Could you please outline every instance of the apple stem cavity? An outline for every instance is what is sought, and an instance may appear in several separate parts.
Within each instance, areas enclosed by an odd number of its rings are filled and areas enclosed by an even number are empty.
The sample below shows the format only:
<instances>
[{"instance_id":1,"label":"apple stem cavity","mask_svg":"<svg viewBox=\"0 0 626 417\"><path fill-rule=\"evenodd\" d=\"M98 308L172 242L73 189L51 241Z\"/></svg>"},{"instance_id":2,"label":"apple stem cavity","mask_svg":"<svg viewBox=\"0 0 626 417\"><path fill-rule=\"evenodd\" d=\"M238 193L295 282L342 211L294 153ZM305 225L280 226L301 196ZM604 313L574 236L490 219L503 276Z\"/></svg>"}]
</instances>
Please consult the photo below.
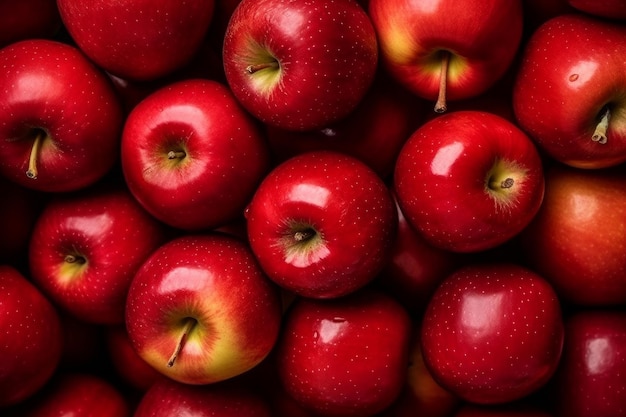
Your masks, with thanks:
<instances>
[{"instance_id":1,"label":"apple stem cavity","mask_svg":"<svg viewBox=\"0 0 626 417\"><path fill-rule=\"evenodd\" d=\"M44 131L38 129L36 134L34 140L29 157L28 168L26 172L26 176L31 179L37 179L38 175L37 161L39 156L40 150L44 139L46 135Z\"/></svg>"},{"instance_id":2,"label":"apple stem cavity","mask_svg":"<svg viewBox=\"0 0 626 417\"><path fill-rule=\"evenodd\" d=\"M610 115L610 110L607 106L606 109L602 115L600 122L598 123L592 136L592 140L601 144L606 144L608 139L607 136L607 131L609 126L609 122L611 114Z\"/></svg>"},{"instance_id":3,"label":"apple stem cavity","mask_svg":"<svg viewBox=\"0 0 626 417\"><path fill-rule=\"evenodd\" d=\"M271 62L267 62L256 64L250 65L246 67L246 70L249 74L253 74L264 69L270 68L275 69L279 67L279 65L277 61L269 61Z\"/></svg>"},{"instance_id":4,"label":"apple stem cavity","mask_svg":"<svg viewBox=\"0 0 626 417\"><path fill-rule=\"evenodd\" d=\"M198 321L190 317L189 317L184 320L184 324L177 344L174 351L168 360L167 365L169 367L173 367L177 358L178 357L186 339L189 334L193 329Z\"/></svg>"},{"instance_id":5,"label":"apple stem cavity","mask_svg":"<svg viewBox=\"0 0 626 417\"><path fill-rule=\"evenodd\" d=\"M440 77L438 97L433 110L437 113L443 113L447 111L447 82L448 70L450 58L450 51L440 51L441 61Z\"/></svg>"}]
</instances>

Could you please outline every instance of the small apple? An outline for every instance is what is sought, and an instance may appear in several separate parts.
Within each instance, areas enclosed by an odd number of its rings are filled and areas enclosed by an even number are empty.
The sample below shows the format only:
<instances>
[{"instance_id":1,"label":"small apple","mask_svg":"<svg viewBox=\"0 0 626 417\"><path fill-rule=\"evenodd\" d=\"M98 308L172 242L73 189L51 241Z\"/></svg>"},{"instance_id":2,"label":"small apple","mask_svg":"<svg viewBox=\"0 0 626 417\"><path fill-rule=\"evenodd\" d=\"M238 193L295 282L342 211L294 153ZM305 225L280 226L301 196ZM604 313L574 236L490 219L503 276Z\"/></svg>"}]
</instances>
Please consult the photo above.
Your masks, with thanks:
<instances>
[{"instance_id":1,"label":"small apple","mask_svg":"<svg viewBox=\"0 0 626 417\"><path fill-rule=\"evenodd\" d=\"M394 187L399 205L410 224L434 247L457 252L477 252L493 248L515 237L532 219L539 209L543 198L544 184L542 160L532 140L514 124L502 117L483 111L467 110L448 113L431 120L417 129L405 144L399 155L395 166Z\"/></svg>"},{"instance_id":2,"label":"small apple","mask_svg":"<svg viewBox=\"0 0 626 417\"><path fill-rule=\"evenodd\" d=\"M554 290L548 282L531 270L516 264L492 262L473 264L461 267L442 282L430 301L422 321L421 339L424 361L436 381L443 387L465 401L480 404L500 404L520 399L533 393L546 384L554 374L561 357L564 335L564 327L559 300Z\"/></svg>"},{"instance_id":3,"label":"small apple","mask_svg":"<svg viewBox=\"0 0 626 417\"><path fill-rule=\"evenodd\" d=\"M626 26L578 13L555 16L534 31L525 46L513 90L513 107L519 126L528 133L546 154L557 161L580 168L601 168L618 165L626 161L626 59Z\"/></svg>"},{"instance_id":4,"label":"small apple","mask_svg":"<svg viewBox=\"0 0 626 417\"><path fill-rule=\"evenodd\" d=\"M277 346L276 356L279 378L286 392L306 408L325 416L373 416L390 406L400 394L406 379L412 321L407 312L397 301L383 293L364 289L343 297L327 300L300 298L294 302L286 314L281 337Z\"/></svg>"},{"instance_id":5,"label":"small apple","mask_svg":"<svg viewBox=\"0 0 626 417\"><path fill-rule=\"evenodd\" d=\"M335 151L312 151L293 157L274 168L264 179L256 191L245 213L248 230L248 237L252 250L268 277L285 289L301 296L320 298L332 298L348 294L370 283L380 271L389 258L397 226L397 215L393 199L386 185L374 171L358 159Z\"/></svg>"},{"instance_id":6,"label":"small apple","mask_svg":"<svg viewBox=\"0 0 626 417\"><path fill-rule=\"evenodd\" d=\"M231 378L251 369L262 361L272 349L278 336L282 313L282 308L278 289L263 273L246 243L234 237L214 232L209 234L180 236L169 241L156 250L145 262L134 277L127 297L126 326L132 344L139 356L164 375L180 382L199 385L217 382Z\"/></svg>"},{"instance_id":7,"label":"small apple","mask_svg":"<svg viewBox=\"0 0 626 417\"><path fill-rule=\"evenodd\" d=\"M60 194L46 204L35 224L29 247L29 264L33 280L57 305L84 321L101 324L123 324L126 295L132 279L143 262L164 240L166 236L164 227L146 212L141 207L124 187L104 186L92 187L73 194Z\"/></svg>"},{"instance_id":8,"label":"small apple","mask_svg":"<svg viewBox=\"0 0 626 417\"><path fill-rule=\"evenodd\" d=\"M121 150L121 161L125 179L130 190L143 207L155 217L168 225L185 230L212 229L224 225L241 216L253 193L270 166L268 146L256 123L241 107L225 85L211 80L191 79L172 84L155 91L136 106L128 116L123 130Z\"/></svg>"},{"instance_id":9,"label":"small apple","mask_svg":"<svg viewBox=\"0 0 626 417\"><path fill-rule=\"evenodd\" d=\"M365 10L354 0L319 0L314 2L286 0L243 0L238 4L229 21L224 38L223 49L224 68L227 81L236 97L248 111L266 124L293 130L308 130L321 128L348 115L363 98L374 79L378 61L378 47L376 34Z\"/></svg>"},{"instance_id":10,"label":"small apple","mask_svg":"<svg viewBox=\"0 0 626 417\"><path fill-rule=\"evenodd\" d=\"M18 184L38 190L50 192L73 191L93 184L107 174L117 161L119 149L119 139L123 122L122 107L108 78L75 47L57 41L41 39L18 41L0 50L0 67L4 68L0 76L0 173Z\"/></svg>"},{"instance_id":11,"label":"small apple","mask_svg":"<svg viewBox=\"0 0 626 417\"><path fill-rule=\"evenodd\" d=\"M57 368L61 357L63 340L60 320L56 309L46 297L19 271L12 266L0 265L0 339L4 341L0 346L0 354L3 359L0 363L0 408L20 403L36 393L50 380Z\"/></svg>"}]
</instances>

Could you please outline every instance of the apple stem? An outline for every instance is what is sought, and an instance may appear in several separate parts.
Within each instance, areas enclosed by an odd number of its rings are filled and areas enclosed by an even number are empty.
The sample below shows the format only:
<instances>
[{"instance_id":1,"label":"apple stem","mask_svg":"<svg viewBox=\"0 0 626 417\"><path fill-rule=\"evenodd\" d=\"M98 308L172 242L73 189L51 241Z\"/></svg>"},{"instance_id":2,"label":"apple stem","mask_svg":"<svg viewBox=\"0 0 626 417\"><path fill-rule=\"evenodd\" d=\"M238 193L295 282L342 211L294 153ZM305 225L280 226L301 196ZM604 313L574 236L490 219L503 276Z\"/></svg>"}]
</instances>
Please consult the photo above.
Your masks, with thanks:
<instances>
[{"instance_id":1,"label":"apple stem","mask_svg":"<svg viewBox=\"0 0 626 417\"><path fill-rule=\"evenodd\" d=\"M167 155L168 159L182 159L186 157L186 153L183 151L169 151Z\"/></svg>"},{"instance_id":2,"label":"apple stem","mask_svg":"<svg viewBox=\"0 0 626 417\"><path fill-rule=\"evenodd\" d=\"M43 140L44 132L40 131L36 135L30 152L28 164L28 168L26 172L26 176L31 179L37 179L38 176L37 161Z\"/></svg>"},{"instance_id":3,"label":"apple stem","mask_svg":"<svg viewBox=\"0 0 626 417\"><path fill-rule=\"evenodd\" d=\"M447 93L447 79L450 56L450 51L441 51L441 62L440 77L438 97L433 110L437 113L444 113L447 109L447 101L446 97Z\"/></svg>"},{"instance_id":4,"label":"apple stem","mask_svg":"<svg viewBox=\"0 0 626 417\"><path fill-rule=\"evenodd\" d=\"M185 340L187 336L191 331L198 321L192 318L186 318L182 331L177 344L174 351L170 357L167 363L167 367L172 367L174 364L183 346Z\"/></svg>"},{"instance_id":5,"label":"apple stem","mask_svg":"<svg viewBox=\"0 0 626 417\"><path fill-rule=\"evenodd\" d=\"M298 231L294 233L293 237L296 242L301 242L310 239L314 234L314 232L310 230L305 230L301 231Z\"/></svg>"},{"instance_id":6,"label":"apple stem","mask_svg":"<svg viewBox=\"0 0 626 417\"><path fill-rule=\"evenodd\" d=\"M509 177L510 178L507 178L500 183L500 187L504 189L506 189L511 188L514 184L514 179Z\"/></svg>"},{"instance_id":7,"label":"apple stem","mask_svg":"<svg viewBox=\"0 0 626 417\"><path fill-rule=\"evenodd\" d=\"M257 64L253 64L246 67L246 71L250 74L252 74L258 71L268 68L278 68L278 65L279 66L277 61L270 61L272 62L268 62Z\"/></svg>"},{"instance_id":8,"label":"apple stem","mask_svg":"<svg viewBox=\"0 0 626 417\"><path fill-rule=\"evenodd\" d=\"M84 258L80 256L76 256L71 254L69 254L65 256L64 261L67 263L78 263L82 264L85 263L85 259Z\"/></svg>"},{"instance_id":9,"label":"apple stem","mask_svg":"<svg viewBox=\"0 0 626 417\"><path fill-rule=\"evenodd\" d=\"M606 144L608 139L607 136L607 132L609 124L610 116L610 109L607 107L599 123L598 123L592 136L592 140L601 144Z\"/></svg>"}]
</instances>

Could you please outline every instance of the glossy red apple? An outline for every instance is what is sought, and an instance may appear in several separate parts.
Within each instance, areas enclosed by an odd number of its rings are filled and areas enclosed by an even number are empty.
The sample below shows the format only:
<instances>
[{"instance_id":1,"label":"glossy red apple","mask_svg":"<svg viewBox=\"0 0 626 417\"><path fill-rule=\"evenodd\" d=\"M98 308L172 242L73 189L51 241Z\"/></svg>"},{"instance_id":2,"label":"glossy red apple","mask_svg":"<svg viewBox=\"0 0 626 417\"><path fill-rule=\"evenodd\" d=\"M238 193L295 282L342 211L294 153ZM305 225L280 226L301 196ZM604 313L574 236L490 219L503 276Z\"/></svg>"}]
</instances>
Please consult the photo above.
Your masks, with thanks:
<instances>
[{"instance_id":1,"label":"glossy red apple","mask_svg":"<svg viewBox=\"0 0 626 417\"><path fill-rule=\"evenodd\" d=\"M377 38L367 13L355 0L319 0L314 2L283 0L242 0L233 12L224 36L223 53L225 75L234 94L248 111L267 124L293 130L307 130L324 127L350 113L362 99L373 81L377 67L378 51Z\"/></svg>"},{"instance_id":2,"label":"glossy red apple","mask_svg":"<svg viewBox=\"0 0 626 417\"><path fill-rule=\"evenodd\" d=\"M246 372L261 362L273 348L279 333L282 311L278 289L263 273L246 243L232 236L212 233L197 235L186 235L175 238L155 251L143 265L134 277L127 297L126 326L133 347L142 358L161 373L177 381L197 385L219 382Z\"/></svg>"},{"instance_id":3,"label":"glossy red apple","mask_svg":"<svg viewBox=\"0 0 626 417\"><path fill-rule=\"evenodd\" d=\"M108 78L97 68L75 47L52 40L33 39L14 43L0 50L0 67L4 68L0 78L0 173L23 186L48 192L71 191L91 185L108 173L118 159L119 139L123 121L122 107Z\"/></svg>"},{"instance_id":4,"label":"glossy red apple","mask_svg":"<svg viewBox=\"0 0 626 417\"><path fill-rule=\"evenodd\" d=\"M595 170L583 170L560 165L555 165L546 171L546 192L542 207L535 218L521 235L520 241L524 256L529 265L550 281L561 298L566 302L581 305L621 305L626 303L626 207L626 191L622 185L626 179L623 168Z\"/></svg>"},{"instance_id":5,"label":"glossy red apple","mask_svg":"<svg viewBox=\"0 0 626 417\"><path fill-rule=\"evenodd\" d=\"M372 416L388 407L399 396L406 378L412 323L406 310L392 298L379 292L363 290L344 297L328 300L298 299L287 312L276 354L279 377L287 393L306 408L325 416Z\"/></svg>"},{"instance_id":6,"label":"glossy red apple","mask_svg":"<svg viewBox=\"0 0 626 417\"><path fill-rule=\"evenodd\" d=\"M76 194L61 194L47 204L38 218L32 234L29 250L29 264L33 279L41 289L62 308L84 321L101 324L123 324L126 295L135 273L144 261L166 238L164 227L140 207L126 188L111 186L91 187Z\"/></svg>"},{"instance_id":7,"label":"glossy red apple","mask_svg":"<svg viewBox=\"0 0 626 417\"><path fill-rule=\"evenodd\" d=\"M331 298L345 295L364 286L373 280L388 260L397 227L397 217L393 199L386 185L374 171L358 159L333 151L313 151L296 156L275 167L263 180L246 211L249 241L253 252L269 278L284 288L299 295L317 298Z\"/></svg>"},{"instance_id":8,"label":"glossy red apple","mask_svg":"<svg viewBox=\"0 0 626 417\"><path fill-rule=\"evenodd\" d=\"M512 239L530 222L540 207L544 191L544 183L542 161L535 146L528 136L510 121L491 113L470 110L452 112L436 118L419 127L408 140L400 152L395 168L394 187L399 205L410 224L420 233L429 244L442 249L458 252L476 252L493 248Z\"/></svg>"},{"instance_id":9,"label":"glossy red apple","mask_svg":"<svg viewBox=\"0 0 626 417\"><path fill-rule=\"evenodd\" d=\"M410 90L422 97L435 102L434 111L446 112L448 100L456 100L476 96L484 92L501 78L511 65L521 43L523 24L522 1L496 0L475 1L471 0L413 1L409 0L369 0L369 13L379 38L381 62L388 72Z\"/></svg>"},{"instance_id":10,"label":"glossy red apple","mask_svg":"<svg viewBox=\"0 0 626 417\"><path fill-rule=\"evenodd\" d=\"M0 48L21 40L36 38L51 38L58 32L61 27L61 20L55 0L22 0L20 1L4 1L0 2Z\"/></svg>"},{"instance_id":11,"label":"glossy red apple","mask_svg":"<svg viewBox=\"0 0 626 417\"><path fill-rule=\"evenodd\" d=\"M626 313L621 309L599 309L595 310L579 310L566 320L566 335L562 359L553 384L555 393L552 403L557 417L579 417L618 416L623 414L626 409L626 344Z\"/></svg>"},{"instance_id":12,"label":"glossy red apple","mask_svg":"<svg viewBox=\"0 0 626 417\"><path fill-rule=\"evenodd\" d=\"M530 269L514 264L492 262L461 267L441 284L431 299L423 318L421 337L424 360L433 377L440 385L466 401L482 404L498 404L520 399L535 392L550 380L561 358L564 334L564 328L559 299L549 283Z\"/></svg>"},{"instance_id":13,"label":"glossy red apple","mask_svg":"<svg viewBox=\"0 0 626 417\"><path fill-rule=\"evenodd\" d=\"M61 357L63 339L59 317L56 309L44 295L19 271L12 266L0 265L0 339L4 341L0 346L0 354L3 359L0 363L0 408L21 403L39 391L50 379L57 368Z\"/></svg>"},{"instance_id":14,"label":"glossy red apple","mask_svg":"<svg viewBox=\"0 0 626 417\"><path fill-rule=\"evenodd\" d=\"M601 1L589 0L566 0L571 7L579 11L596 17L616 20L622 22L626 21L626 3L620 0L605 0Z\"/></svg>"},{"instance_id":15,"label":"glossy red apple","mask_svg":"<svg viewBox=\"0 0 626 417\"><path fill-rule=\"evenodd\" d=\"M213 229L240 217L259 183L270 167L269 150L264 137L252 117L243 110L225 85L211 80L193 79L171 84L152 93L133 109L126 120L122 135L121 161L125 179L130 190L143 207L155 217L171 226L187 230Z\"/></svg>"},{"instance_id":16,"label":"glossy red apple","mask_svg":"<svg viewBox=\"0 0 626 417\"><path fill-rule=\"evenodd\" d=\"M558 16L548 21L535 31L525 46L514 87L513 96L514 111L519 125L533 138L543 151L556 160L572 166L586 168L599 168L617 165L626 161L626 62L626 27L578 13Z\"/></svg>"},{"instance_id":17,"label":"glossy red apple","mask_svg":"<svg viewBox=\"0 0 626 417\"><path fill-rule=\"evenodd\" d=\"M160 78L182 67L190 61L199 48L208 30L214 9L214 0L191 0L183 3L173 0L118 2L98 0L87 3L79 0L58 0L58 6L61 18L69 33L80 49L99 66L112 74L128 79L147 80Z\"/></svg>"}]
</instances>

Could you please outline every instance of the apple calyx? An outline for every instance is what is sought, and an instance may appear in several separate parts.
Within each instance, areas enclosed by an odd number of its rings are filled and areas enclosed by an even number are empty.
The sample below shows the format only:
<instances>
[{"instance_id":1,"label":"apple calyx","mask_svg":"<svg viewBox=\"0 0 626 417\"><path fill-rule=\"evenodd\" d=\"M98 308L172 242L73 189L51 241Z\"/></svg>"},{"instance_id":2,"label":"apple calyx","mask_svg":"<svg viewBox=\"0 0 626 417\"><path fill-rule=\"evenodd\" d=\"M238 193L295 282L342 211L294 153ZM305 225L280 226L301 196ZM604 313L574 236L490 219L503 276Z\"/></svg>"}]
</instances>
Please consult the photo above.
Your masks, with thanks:
<instances>
[{"instance_id":1,"label":"apple calyx","mask_svg":"<svg viewBox=\"0 0 626 417\"><path fill-rule=\"evenodd\" d=\"M31 179L37 179L38 173L37 162L39 155L43 142L47 136L47 133L42 129L36 128L33 130L35 138L34 139L29 156L28 164L28 168L26 172L26 176Z\"/></svg>"},{"instance_id":2,"label":"apple calyx","mask_svg":"<svg viewBox=\"0 0 626 417\"><path fill-rule=\"evenodd\" d=\"M596 142L600 144L606 144L608 140L607 131L609 126L609 122L611 115L610 109L607 105L605 110L602 114L601 119L597 125L592 136L592 141Z\"/></svg>"},{"instance_id":3,"label":"apple calyx","mask_svg":"<svg viewBox=\"0 0 626 417\"><path fill-rule=\"evenodd\" d=\"M500 208L505 208L514 202L514 196L517 191L518 179L523 178L525 174L526 170L518 166L517 164L502 160L497 160L487 175L486 180L486 190Z\"/></svg>"},{"instance_id":4,"label":"apple calyx","mask_svg":"<svg viewBox=\"0 0 626 417\"><path fill-rule=\"evenodd\" d=\"M168 152L167 157L167 158L171 160L173 159L177 159L181 160L185 158L186 157L186 153L183 151L176 151L172 150Z\"/></svg>"},{"instance_id":5,"label":"apple calyx","mask_svg":"<svg viewBox=\"0 0 626 417\"><path fill-rule=\"evenodd\" d=\"M284 249L285 262L300 267L304 267L314 263L326 257L330 252L322 235L315 228L310 225L302 223L295 223L290 226L288 231L281 239L281 245Z\"/></svg>"},{"instance_id":6,"label":"apple calyx","mask_svg":"<svg viewBox=\"0 0 626 417\"><path fill-rule=\"evenodd\" d=\"M180 334L174 351L168 360L167 367L173 367L178 356L188 336L197 324L197 320L191 317L186 317L183 321L183 326Z\"/></svg>"},{"instance_id":7,"label":"apple calyx","mask_svg":"<svg viewBox=\"0 0 626 417\"><path fill-rule=\"evenodd\" d=\"M433 110L437 113L443 113L447 111L447 85L448 71L451 53L445 50L441 50L438 54L440 58L440 75L438 97Z\"/></svg>"}]
</instances>

